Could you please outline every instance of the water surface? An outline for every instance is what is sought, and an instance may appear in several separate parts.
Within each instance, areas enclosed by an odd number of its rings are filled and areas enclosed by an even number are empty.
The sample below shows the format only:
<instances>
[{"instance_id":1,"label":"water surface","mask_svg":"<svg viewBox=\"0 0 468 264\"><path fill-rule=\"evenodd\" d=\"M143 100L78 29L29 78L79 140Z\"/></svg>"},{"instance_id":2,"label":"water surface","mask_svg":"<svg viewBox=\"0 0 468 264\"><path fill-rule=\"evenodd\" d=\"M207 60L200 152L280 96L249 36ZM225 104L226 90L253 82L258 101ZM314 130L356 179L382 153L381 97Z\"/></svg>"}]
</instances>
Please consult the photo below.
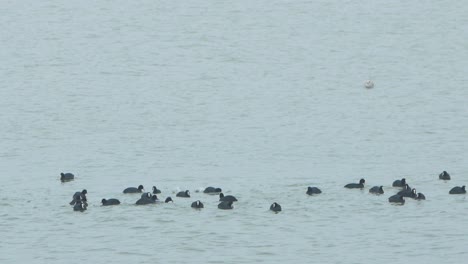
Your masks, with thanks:
<instances>
[{"instance_id":1,"label":"water surface","mask_svg":"<svg viewBox=\"0 0 468 264\"><path fill-rule=\"evenodd\" d=\"M0 262L75 263L85 262L142 263L279 263L286 262L366 263L398 261L453 262L467 258L466 196L448 196L451 187L467 184L468 90L466 72L468 57L467 7L461 3L412 1L182 1L82 1L74 3L48 1L0 1L0 88ZM133 205L139 196L121 194L124 188L141 184L149 191L153 184L163 191L161 197L173 196L175 204L139 207ZM427 197L426 201L408 200L404 206L390 206L386 199L397 191L390 183L403 177ZM205 186L217 186L240 199L232 211L217 210L217 197L194 192ZM74 212L68 204L73 192L87 188L90 206L85 213ZM365 190L345 190L342 186L365 177L368 183ZM100 207L101 198L119 198L123 203L116 207ZM74 172L77 180L62 185L59 180L59 172ZM175 199L175 189L192 190L192 199ZM306 187L319 186L324 193L315 197L305 196ZM368 195L368 188L382 184L386 193L381 196ZM282 205L284 211L275 215L267 210L274 201ZM446 169L452 176L451 182L438 181L438 174ZM198 199L206 204L203 210L191 210L190 203ZM366 79L375 81L375 89L362 88Z\"/></svg>"}]
</instances>

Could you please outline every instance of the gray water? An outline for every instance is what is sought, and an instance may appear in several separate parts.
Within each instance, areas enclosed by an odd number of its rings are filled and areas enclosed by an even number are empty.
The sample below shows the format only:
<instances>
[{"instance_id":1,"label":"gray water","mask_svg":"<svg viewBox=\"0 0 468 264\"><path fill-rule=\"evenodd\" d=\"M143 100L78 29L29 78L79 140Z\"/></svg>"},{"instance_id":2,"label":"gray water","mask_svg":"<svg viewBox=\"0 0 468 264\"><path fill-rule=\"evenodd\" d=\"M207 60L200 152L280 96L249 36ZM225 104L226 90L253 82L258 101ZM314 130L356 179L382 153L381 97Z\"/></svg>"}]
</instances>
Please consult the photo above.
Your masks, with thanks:
<instances>
[{"instance_id":1,"label":"gray water","mask_svg":"<svg viewBox=\"0 0 468 264\"><path fill-rule=\"evenodd\" d=\"M468 7L461 1L216 1L1 1L0 8L0 263L246 263L368 263L398 261L425 263L457 263L467 258L466 195L447 195L452 186L468 184L467 144L468 126L467 87L468 47ZM138 207L133 205L140 195L122 195L123 188L141 184L149 191L154 184L163 191L160 197L172 196L176 203ZM428 198L425 202L408 199L404 206L391 206L386 199L397 191L390 183L403 177ZM217 197L195 192L207 186L217 186L240 199L232 211L217 210ZM74 212L68 204L74 192L87 188L90 206L85 213ZM363 177L367 180L365 190L347 190L342 187ZM118 198L123 202L119 207L100 207L101 198ZM76 180L62 184L59 180L59 172L74 172ZM319 186L324 193L315 197L305 196L307 186ZM381 196L369 195L368 188L382 184L386 193ZM175 198L174 190L192 190L191 199ZM283 211L277 215L267 210L274 201L282 205ZM438 181L438 174L446 169L452 176L451 182ZM198 199L206 204L203 210L191 210L190 203ZM375 89L362 88L366 79L375 81Z\"/></svg>"}]
</instances>

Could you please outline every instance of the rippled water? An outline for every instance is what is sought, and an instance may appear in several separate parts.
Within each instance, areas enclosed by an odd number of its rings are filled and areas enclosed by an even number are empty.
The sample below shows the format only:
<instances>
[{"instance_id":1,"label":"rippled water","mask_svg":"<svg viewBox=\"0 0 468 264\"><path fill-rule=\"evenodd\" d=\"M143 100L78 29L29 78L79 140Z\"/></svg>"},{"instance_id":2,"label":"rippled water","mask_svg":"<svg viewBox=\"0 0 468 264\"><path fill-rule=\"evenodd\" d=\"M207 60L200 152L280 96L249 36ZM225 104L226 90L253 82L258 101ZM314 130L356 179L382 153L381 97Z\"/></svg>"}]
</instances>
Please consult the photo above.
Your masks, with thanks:
<instances>
[{"instance_id":1,"label":"rippled water","mask_svg":"<svg viewBox=\"0 0 468 264\"><path fill-rule=\"evenodd\" d=\"M277 263L281 262L364 263L406 261L450 263L467 259L466 195L450 196L447 191L454 186L467 184L468 80L466 73L468 57L467 7L463 3L416 1L91 1L70 2L48 1L1 1L0 8L0 217L0 263L79 263L84 261L122 263ZM148 191L154 184L163 191L161 197L172 196L176 203L151 206L133 206L139 195L122 195L123 188L143 184ZM428 198L424 201L408 200L404 206L391 206L386 199L398 190L390 186L393 180L404 177ZM194 192L211 184L240 199L232 211L217 210L217 197ZM86 187L90 206L85 213L74 212L68 204L73 193ZM344 190L343 185L363 178L367 180L366 190ZM100 207L101 198L119 198L123 203L117 207ZM77 180L62 185L59 180L59 172L74 172ZM320 186L324 193L314 198L304 195L308 185ZM368 195L368 186L384 185L384 196ZM175 198L174 189L192 190L191 199ZM271 202L280 202L284 211L276 215L268 211ZM453 176L450 182L438 181L438 174L445 169ZM199 199L205 203L204 210L191 210L190 203ZM362 87L365 80L374 80L376 88L367 90Z\"/></svg>"}]
</instances>

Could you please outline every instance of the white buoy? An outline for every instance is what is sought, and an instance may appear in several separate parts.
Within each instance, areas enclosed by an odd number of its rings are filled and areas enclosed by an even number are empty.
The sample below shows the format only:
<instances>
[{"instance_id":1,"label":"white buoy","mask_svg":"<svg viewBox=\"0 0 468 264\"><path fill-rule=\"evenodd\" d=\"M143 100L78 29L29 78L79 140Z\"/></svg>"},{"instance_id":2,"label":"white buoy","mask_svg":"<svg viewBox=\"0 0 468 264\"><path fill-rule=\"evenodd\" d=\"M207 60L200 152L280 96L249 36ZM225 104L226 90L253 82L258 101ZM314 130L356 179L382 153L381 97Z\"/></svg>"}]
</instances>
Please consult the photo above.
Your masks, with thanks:
<instances>
[{"instance_id":1,"label":"white buoy","mask_svg":"<svg viewBox=\"0 0 468 264\"><path fill-rule=\"evenodd\" d=\"M374 82L370 80L366 80L368 81L365 81L364 86L365 88L370 89L374 87Z\"/></svg>"}]
</instances>

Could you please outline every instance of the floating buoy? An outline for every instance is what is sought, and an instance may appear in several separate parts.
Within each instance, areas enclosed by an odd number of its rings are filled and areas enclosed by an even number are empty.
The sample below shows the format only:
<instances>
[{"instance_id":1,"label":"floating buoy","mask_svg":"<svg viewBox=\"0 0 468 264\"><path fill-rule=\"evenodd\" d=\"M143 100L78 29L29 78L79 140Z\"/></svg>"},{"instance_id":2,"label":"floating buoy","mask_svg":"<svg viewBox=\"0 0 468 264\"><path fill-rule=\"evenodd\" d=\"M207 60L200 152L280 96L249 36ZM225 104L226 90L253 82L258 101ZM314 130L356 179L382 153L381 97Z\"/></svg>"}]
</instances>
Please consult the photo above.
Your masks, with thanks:
<instances>
[{"instance_id":1,"label":"floating buoy","mask_svg":"<svg viewBox=\"0 0 468 264\"><path fill-rule=\"evenodd\" d=\"M374 82L370 80L366 80L368 81L365 81L364 86L365 88L370 89L374 87Z\"/></svg>"}]
</instances>

